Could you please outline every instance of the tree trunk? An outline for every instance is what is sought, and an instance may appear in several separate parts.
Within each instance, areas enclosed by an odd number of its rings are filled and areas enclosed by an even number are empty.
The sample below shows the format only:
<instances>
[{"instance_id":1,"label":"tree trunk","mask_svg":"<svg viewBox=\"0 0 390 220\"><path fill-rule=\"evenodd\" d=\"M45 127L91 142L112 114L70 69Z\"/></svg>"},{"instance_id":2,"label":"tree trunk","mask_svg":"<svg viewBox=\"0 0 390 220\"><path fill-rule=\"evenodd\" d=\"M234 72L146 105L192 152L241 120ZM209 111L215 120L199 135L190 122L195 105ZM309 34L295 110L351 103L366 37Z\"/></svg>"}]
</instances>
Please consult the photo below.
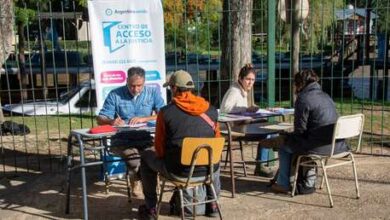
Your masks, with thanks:
<instances>
[{"instance_id":1,"label":"tree trunk","mask_svg":"<svg viewBox=\"0 0 390 220\"><path fill-rule=\"evenodd\" d=\"M28 98L27 89L26 91L28 81L28 77L25 70L25 50L24 52L25 44L24 29L24 25L22 24L18 24L17 28L18 30L19 42L18 46L19 60L19 76L21 92L21 99L24 100Z\"/></svg>"},{"instance_id":2,"label":"tree trunk","mask_svg":"<svg viewBox=\"0 0 390 220\"><path fill-rule=\"evenodd\" d=\"M291 55L292 53L291 62L291 73L294 80L295 74L297 74L299 70L299 64L300 42L300 10L299 12L300 4L301 0L292 0L292 8L291 29L291 40L292 38L291 47ZM293 98L291 101L292 106L295 106L293 105L294 103L296 98L294 85L292 86L291 87L291 94L293 94Z\"/></svg>"},{"instance_id":3,"label":"tree trunk","mask_svg":"<svg viewBox=\"0 0 390 220\"><path fill-rule=\"evenodd\" d=\"M2 65L6 60L12 48L13 29L14 19L13 14L14 10L13 9L12 0L3 0L0 7L0 61L0 65ZM0 102L0 124L4 123L4 119L3 112L1 106L1 99Z\"/></svg>"},{"instance_id":4,"label":"tree trunk","mask_svg":"<svg viewBox=\"0 0 390 220\"><path fill-rule=\"evenodd\" d=\"M12 49L13 27L14 22L13 13L13 9L12 0L2 0L2 2L0 8L0 64L2 65L6 60L8 56Z\"/></svg>"},{"instance_id":5,"label":"tree trunk","mask_svg":"<svg viewBox=\"0 0 390 220\"><path fill-rule=\"evenodd\" d=\"M241 19L240 23L242 27L241 26L240 36L241 62L239 66L239 69L244 65L248 63L252 63L252 24L251 26L252 20L252 16L253 0L244 0L241 4L242 8L240 12L240 16L239 16ZM235 80L236 79L238 78L238 73L237 71Z\"/></svg>"},{"instance_id":6,"label":"tree trunk","mask_svg":"<svg viewBox=\"0 0 390 220\"><path fill-rule=\"evenodd\" d=\"M222 52L221 53L221 62L220 71L221 79L224 80L228 79L231 74L232 46L232 29L233 29L231 25L232 13L230 10L231 5L229 4L230 0L223 0L223 10L222 27L221 34L222 38L221 47Z\"/></svg>"},{"instance_id":7,"label":"tree trunk","mask_svg":"<svg viewBox=\"0 0 390 220\"><path fill-rule=\"evenodd\" d=\"M365 26L366 24L365 30L365 34L364 38L365 42L364 48L365 46L365 59L363 58L364 62L365 60L365 65L369 65L370 63L370 29L371 13L371 9L372 3L371 5L371 0L369 0L365 3L367 3L366 15ZM377 97L374 97L375 92L373 91L377 88L374 88L374 81L375 75L374 71L370 71L370 86L369 94L370 99L377 99Z\"/></svg>"},{"instance_id":8,"label":"tree trunk","mask_svg":"<svg viewBox=\"0 0 390 220\"><path fill-rule=\"evenodd\" d=\"M245 64L251 62L251 24L253 0L224 0L223 5L223 11L222 43L221 66L221 79L227 79L231 78L236 82L240 68Z\"/></svg>"},{"instance_id":9,"label":"tree trunk","mask_svg":"<svg viewBox=\"0 0 390 220\"><path fill-rule=\"evenodd\" d=\"M221 68L220 66L221 78L223 80L230 79L234 81L237 81L240 68L247 63L251 63L251 30L252 14L253 0L223 0L223 6L222 41ZM227 90L222 88L223 93Z\"/></svg>"},{"instance_id":10,"label":"tree trunk","mask_svg":"<svg viewBox=\"0 0 390 220\"><path fill-rule=\"evenodd\" d=\"M251 26L252 20L252 16L253 0L244 0L242 4L242 8L240 12L240 16L238 16L242 19L240 23L242 25L241 30L239 33L241 34L240 39L241 58L240 60L239 69L243 66L248 63L252 63L252 25ZM248 105L250 106L254 105L254 93L253 88L248 95ZM237 80L239 71L238 70L235 74L235 78L233 79Z\"/></svg>"},{"instance_id":11,"label":"tree trunk","mask_svg":"<svg viewBox=\"0 0 390 220\"><path fill-rule=\"evenodd\" d=\"M390 42L389 44L390 34L388 33L386 33L385 38L385 44L384 65L384 99L388 101L390 99L389 92L389 79L390 81L389 72L389 66L388 64L390 60L389 57L389 52Z\"/></svg>"},{"instance_id":12,"label":"tree trunk","mask_svg":"<svg viewBox=\"0 0 390 220\"><path fill-rule=\"evenodd\" d=\"M48 78L46 70L46 60L45 56L46 54L44 38L43 36L42 29L41 21L39 19L39 37L38 42L39 40L40 56L41 79L42 89L42 94L44 99L47 99L48 93L48 88L47 81L48 83Z\"/></svg>"}]
</instances>

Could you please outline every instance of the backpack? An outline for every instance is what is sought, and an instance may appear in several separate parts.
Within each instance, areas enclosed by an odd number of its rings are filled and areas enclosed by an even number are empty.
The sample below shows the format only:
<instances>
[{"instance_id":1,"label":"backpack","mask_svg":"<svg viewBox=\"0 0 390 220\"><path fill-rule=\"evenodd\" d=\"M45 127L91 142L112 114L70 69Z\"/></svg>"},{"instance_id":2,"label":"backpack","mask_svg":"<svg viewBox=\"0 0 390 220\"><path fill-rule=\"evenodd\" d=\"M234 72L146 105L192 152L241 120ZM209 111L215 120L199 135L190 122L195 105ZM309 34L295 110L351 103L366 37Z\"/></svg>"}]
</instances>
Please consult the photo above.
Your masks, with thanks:
<instances>
[{"instance_id":1,"label":"backpack","mask_svg":"<svg viewBox=\"0 0 390 220\"><path fill-rule=\"evenodd\" d=\"M298 171L298 175L297 179L296 188L295 194L303 194L301 195L314 193L316 190L315 185L317 177L317 168L315 167L310 167L300 166Z\"/></svg>"},{"instance_id":2,"label":"backpack","mask_svg":"<svg viewBox=\"0 0 390 220\"><path fill-rule=\"evenodd\" d=\"M205 201L207 196L206 195L206 188L203 184L202 186L198 186L194 188L183 189L183 194L184 204L188 204L189 202L193 202L193 191L194 189L196 193L196 197L195 200L198 201ZM180 216L181 211L180 204L180 197L179 192L178 190L174 190L174 192L169 202L170 206L170 215L176 215ZM200 205L196 205L196 214L194 215L205 215L206 209L206 204L198 204ZM192 216L193 214L193 206L187 206L185 207L184 208L184 215L187 216Z\"/></svg>"},{"instance_id":3,"label":"backpack","mask_svg":"<svg viewBox=\"0 0 390 220\"><path fill-rule=\"evenodd\" d=\"M14 135L25 135L30 133L30 129L25 125L23 124L19 124L12 121L4 121L2 125L1 123L1 135L5 135L9 134Z\"/></svg>"}]
</instances>

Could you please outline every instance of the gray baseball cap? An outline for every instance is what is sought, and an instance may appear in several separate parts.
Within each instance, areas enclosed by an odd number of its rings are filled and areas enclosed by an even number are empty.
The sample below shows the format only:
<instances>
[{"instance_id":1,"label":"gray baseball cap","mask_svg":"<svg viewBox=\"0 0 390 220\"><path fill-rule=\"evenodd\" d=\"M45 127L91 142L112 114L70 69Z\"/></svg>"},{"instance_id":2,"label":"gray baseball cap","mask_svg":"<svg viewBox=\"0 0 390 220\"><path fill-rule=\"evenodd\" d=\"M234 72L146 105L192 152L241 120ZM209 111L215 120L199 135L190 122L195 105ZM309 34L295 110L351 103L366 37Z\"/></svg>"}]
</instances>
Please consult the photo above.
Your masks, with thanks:
<instances>
[{"instance_id":1,"label":"gray baseball cap","mask_svg":"<svg viewBox=\"0 0 390 220\"><path fill-rule=\"evenodd\" d=\"M163 87L171 86L174 86L182 88L195 88L195 85L191 76L189 73L183 70L178 70L172 74L167 76L167 83L166 81L163 85Z\"/></svg>"}]
</instances>

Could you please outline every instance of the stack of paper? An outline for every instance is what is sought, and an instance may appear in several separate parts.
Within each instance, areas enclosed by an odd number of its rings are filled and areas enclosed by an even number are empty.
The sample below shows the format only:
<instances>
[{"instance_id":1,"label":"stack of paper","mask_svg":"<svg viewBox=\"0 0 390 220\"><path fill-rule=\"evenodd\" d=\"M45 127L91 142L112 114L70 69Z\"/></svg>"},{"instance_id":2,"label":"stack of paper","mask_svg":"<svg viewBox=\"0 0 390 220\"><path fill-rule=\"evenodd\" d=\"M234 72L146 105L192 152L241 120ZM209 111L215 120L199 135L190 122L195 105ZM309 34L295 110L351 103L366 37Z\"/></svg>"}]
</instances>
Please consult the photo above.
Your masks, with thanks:
<instances>
[{"instance_id":1,"label":"stack of paper","mask_svg":"<svg viewBox=\"0 0 390 220\"><path fill-rule=\"evenodd\" d=\"M269 108L270 111L280 114L286 115L290 114L294 114L294 108L283 108L279 107L277 108Z\"/></svg>"},{"instance_id":2,"label":"stack of paper","mask_svg":"<svg viewBox=\"0 0 390 220\"><path fill-rule=\"evenodd\" d=\"M153 121L148 121L147 124L148 127L156 127L156 120L151 120Z\"/></svg>"},{"instance_id":3,"label":"stack of paper","mask_svg":"<svg viewBox=\"0 0 390 220\"><path fill-rule=\"evenodd\" d=\"M266 117L275 116L280 114L281 113L274 112L264 109L260 109L255 112L248 112L238 113L241 115L245 116L249 116L253 118Z\"/></svg>"},{"instance_id":4,"label":"stack of paper","mask_svg":"<svg viewBox=\"0 0 390 220\"><path fill-rule=\"evenodd\" d=\"M147 125L146 123L136 123L138 124L129 125L131 124L126 124L119 126L116 127L123 128L127 128L125 127L132 128L136 128L143 127Z\"/></svg>"}]
</instances>

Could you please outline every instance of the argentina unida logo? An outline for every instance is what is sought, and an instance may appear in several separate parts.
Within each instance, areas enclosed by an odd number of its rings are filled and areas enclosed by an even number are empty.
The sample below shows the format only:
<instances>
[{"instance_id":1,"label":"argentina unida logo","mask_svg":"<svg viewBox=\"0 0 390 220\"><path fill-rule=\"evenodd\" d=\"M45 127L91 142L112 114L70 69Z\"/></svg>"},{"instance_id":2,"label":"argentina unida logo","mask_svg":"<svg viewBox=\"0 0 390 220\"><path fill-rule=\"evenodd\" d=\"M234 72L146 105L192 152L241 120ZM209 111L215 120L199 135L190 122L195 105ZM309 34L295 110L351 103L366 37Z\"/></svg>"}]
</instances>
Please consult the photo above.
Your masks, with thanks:
<instances>
[{"instance_id":1,"label":"argentina unida logo","mask_svg":"<svg viewBox=\"0 0 390 220\"><path fill-rule=\"evenodd\" d=\"M112 21L108 22L102 22L103 29L103 33L104 47L108 47L110 54L122 48L127 45L134 44L147 44L152 43L152 32L148 25L141 23L129 24L125 24L120 21Z\"/></svg>"},{"instance_id":2,"label":"argentina unida logo","mask_svg":"<svg viewBox=\"0 0 390 220\"><path fill-rule=\"evenodd\" d=\"M107 16L111 16L113 13L112 9L106 9L105 12Z\"/></svg>"}]
</instances>

